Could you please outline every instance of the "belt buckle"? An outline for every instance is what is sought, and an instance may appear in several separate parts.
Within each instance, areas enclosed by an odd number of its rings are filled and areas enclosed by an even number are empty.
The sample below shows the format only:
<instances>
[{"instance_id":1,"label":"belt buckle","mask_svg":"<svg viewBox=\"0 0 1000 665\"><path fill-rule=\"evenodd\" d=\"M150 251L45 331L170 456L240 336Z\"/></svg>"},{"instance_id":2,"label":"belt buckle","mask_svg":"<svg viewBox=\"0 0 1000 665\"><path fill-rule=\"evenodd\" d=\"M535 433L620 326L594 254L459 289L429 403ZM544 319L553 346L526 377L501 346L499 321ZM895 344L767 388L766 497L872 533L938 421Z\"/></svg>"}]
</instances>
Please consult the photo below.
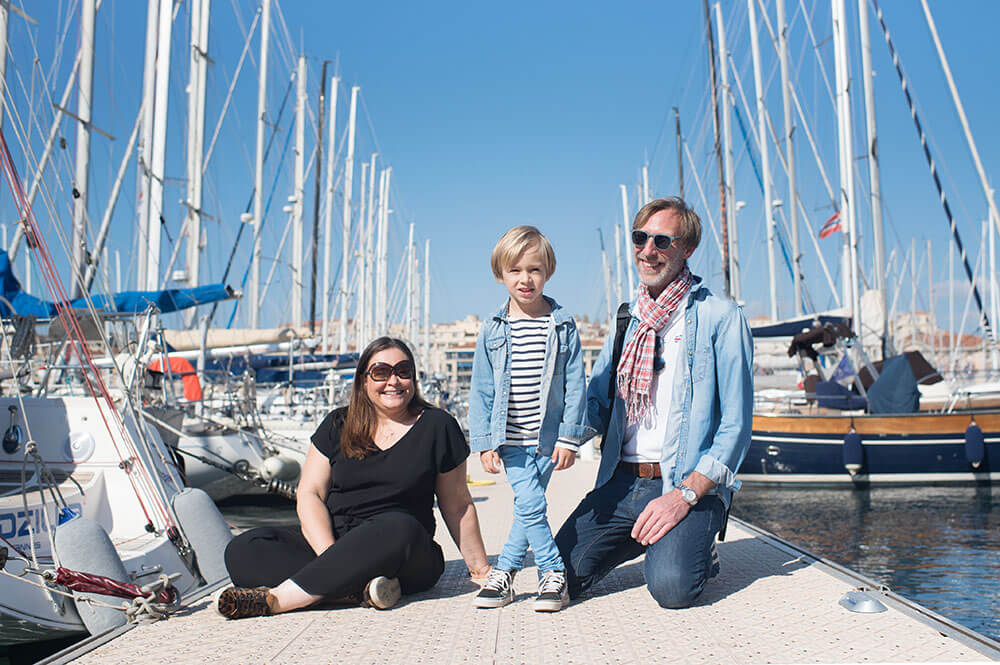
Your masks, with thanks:
<instances>
[{"instance_id":1,"label":"belt buckle","mask_svg":"<svg viewBox=\"0 0 1000 665\"><path fill-rule=\"evenodd\" d=\"M638 465L638 475L640 478L653 479L654 475L654 469L652 464L647 462L640 462Z\"/></svg>"}]
</instances>

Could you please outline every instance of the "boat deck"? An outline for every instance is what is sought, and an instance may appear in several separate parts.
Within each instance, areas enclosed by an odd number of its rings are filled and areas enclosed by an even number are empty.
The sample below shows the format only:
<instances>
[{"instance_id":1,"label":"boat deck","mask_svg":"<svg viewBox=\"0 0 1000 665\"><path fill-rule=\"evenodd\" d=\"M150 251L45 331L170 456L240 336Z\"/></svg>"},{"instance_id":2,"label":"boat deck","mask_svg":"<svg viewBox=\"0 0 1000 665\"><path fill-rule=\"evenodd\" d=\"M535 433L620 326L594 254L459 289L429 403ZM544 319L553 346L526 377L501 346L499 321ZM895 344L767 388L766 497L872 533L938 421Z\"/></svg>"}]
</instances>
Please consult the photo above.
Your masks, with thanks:
<instances>
[{"instance_id":1,"label":"boat deck","mask_svg":"<svg viewBox=\"0 0 1000 665\"><path fill-rule=\"evenodd\" d=\"M440 582L429 592L404 598L400 605L387 613L361 608L303 611L273 617L226 621L202 598L168 620L137 626L110 639L93 638L89 645L54 656L51 661L107 664L215 662L220 663L700 663L977 662L1000 659L1000 643L969 631L891 593L877 595L890 609L876 614L855 614L838 605L845 593L866 584L862 577L822 561L753 527L731 519L726 541L719 544L722 573L708 584L697 606L682 610L661 610L645 590L641 558L621 566L602 581L587 598L557 613L537 613L531 608L536 572L530 567L515 579L516 603L497 610L475 610L471 599L477 587L468 580L464 566L439 519L439 538L449 564ZM501 475L495 485L472 487L489 553L499 552L510 524L511 491ZM554 474L549 491L551 522L559 525L593 481L597 463L580 461L572 469ZM474 480L487 477L478 469L471 469Z\"/></svg>"}]
</instances>

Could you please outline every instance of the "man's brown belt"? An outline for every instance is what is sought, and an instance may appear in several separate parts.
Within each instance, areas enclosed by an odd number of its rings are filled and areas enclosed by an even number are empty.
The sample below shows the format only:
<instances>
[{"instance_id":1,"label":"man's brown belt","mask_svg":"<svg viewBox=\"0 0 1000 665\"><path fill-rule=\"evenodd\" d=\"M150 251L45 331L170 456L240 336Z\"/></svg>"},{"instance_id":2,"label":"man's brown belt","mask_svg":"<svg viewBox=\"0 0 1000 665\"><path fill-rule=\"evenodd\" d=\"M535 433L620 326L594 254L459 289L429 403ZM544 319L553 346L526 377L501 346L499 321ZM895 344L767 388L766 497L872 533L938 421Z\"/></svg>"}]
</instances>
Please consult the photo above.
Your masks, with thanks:
<instances>
[{"instance_id":1,"label":"man's brown belt","mask_svg":"<svg viewBox=\"0 0 1000 665\"><path fill-rule=\"evenodd\" d=\"M661 469L659 463L651 463L643 462L637 463L633 462L619 461L619 468L631 474L641 478L657 479L662 477Z\"/></svg>"}]
</instances>

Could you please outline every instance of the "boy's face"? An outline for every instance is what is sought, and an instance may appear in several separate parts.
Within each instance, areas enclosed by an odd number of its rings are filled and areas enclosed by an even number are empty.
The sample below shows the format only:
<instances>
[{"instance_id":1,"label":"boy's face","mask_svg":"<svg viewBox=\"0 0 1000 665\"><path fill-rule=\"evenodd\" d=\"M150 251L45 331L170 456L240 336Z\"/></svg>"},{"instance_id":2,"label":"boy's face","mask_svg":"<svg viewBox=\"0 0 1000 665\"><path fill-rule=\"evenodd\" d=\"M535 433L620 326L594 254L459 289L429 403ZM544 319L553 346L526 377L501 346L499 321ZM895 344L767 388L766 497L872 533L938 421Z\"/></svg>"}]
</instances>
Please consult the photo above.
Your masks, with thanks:
<instances>
[{"instance_id":1,"label":"boy's face","mask_svg":"<svg viewBox=\"0 0 1000 665\"><path fill-rule=\"evenodd\" d=\"M543 287L548 278L541 253L537 247L528 247L514 263L506 267L502 274L502 280L513 302L520 311L515 313L521 313L530 314L537 309L542 299Z\"/></svg>"}]
</instances>

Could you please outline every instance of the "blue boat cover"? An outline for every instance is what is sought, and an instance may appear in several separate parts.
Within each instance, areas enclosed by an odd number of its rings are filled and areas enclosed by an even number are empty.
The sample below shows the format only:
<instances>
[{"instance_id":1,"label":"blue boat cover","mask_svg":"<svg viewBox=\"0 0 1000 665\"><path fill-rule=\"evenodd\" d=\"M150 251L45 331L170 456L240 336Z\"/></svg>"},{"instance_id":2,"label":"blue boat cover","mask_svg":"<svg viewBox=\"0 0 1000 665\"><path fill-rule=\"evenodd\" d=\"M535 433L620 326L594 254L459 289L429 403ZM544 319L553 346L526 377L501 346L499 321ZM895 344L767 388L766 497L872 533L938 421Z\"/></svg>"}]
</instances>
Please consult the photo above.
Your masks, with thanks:
<instances>
[{"instance_id":1,"label":"blue boat cover","mask_svg":"<svg viewBox=\"0 0 1000 665\"><path fill-rule=\"evenodd\" d=\"M865 399L858 394L834 381L817 381L815 388L815 392L818 406L822 408L845 410L856 410L865 408L866 404Z\"/></svg>"},{"instance_id":2,"label":"blue boat cover","mask_svg":"<svg viewBox=\"0 0 1000 665\"><path fill-rule=\"evenodd\" d=\"M149 291L124 291L111 296L99 295L90 296L96 309L130 313L144 312L151 304L163 314L235 297L232 289L221 283L190 288ZM0 299L0 315L6 317L15 313L23 316L33 315L39 318L52 318L58 315L55 304L24 292L19 281L13 272L7 252L0 249ZM88 306L86 299L80 298L70 302L70 308L85 310Z\"/></svg>"},{"instance_id":3,"label":"blue boat cover","mask_svg":"<svg viewBox=\"0 0 1000 665\"><path fill-rule=\"evenodd\" d=\"M790 337L815 327L827 324L841 324L850 329L851 321L850 317L826 315L817 315L808 317L761 326L751 327L752 336L764 338L771 337Z\"/></svg>"},{"instance_id":4,"label":"blue boat cover","mask_svg":"<svg viewBox=\"0 0 1000 665\"><path fill-rule=\"evenodd\" d=\"M914 413L919 411L920 392L908 358L902 355L889 358L884 362L880 375L867 391L869 402L869 411L873 414L897 414Z\"/></svg>"}]
</instances>

